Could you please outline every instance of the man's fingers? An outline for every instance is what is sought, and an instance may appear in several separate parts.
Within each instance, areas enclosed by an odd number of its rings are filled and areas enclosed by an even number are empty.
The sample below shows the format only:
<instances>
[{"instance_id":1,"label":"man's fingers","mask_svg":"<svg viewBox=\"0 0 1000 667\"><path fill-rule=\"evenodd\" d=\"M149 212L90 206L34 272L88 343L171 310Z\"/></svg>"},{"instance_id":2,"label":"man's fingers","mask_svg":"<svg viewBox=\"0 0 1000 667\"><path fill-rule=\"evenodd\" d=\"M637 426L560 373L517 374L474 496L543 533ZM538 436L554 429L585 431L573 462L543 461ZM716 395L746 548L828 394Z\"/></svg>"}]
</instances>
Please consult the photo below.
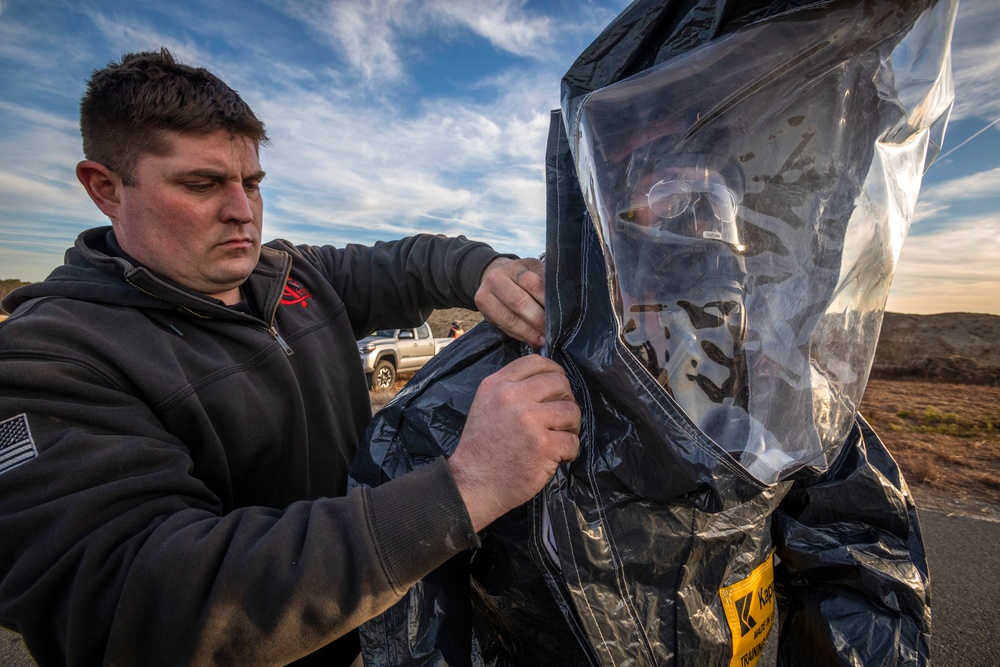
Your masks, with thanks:
<instances>
[{"instance_id":1,"label":"man's fingers","mask_svg":"<svg viewBox=\"0 0 1000 667\"><path fill-rule=\"evenodd\" d=\"M573 460L578 454L581 412L573 397L569 383L562 368L553 361L537 355L529 355L515 360L482 381L473 400L459 443L449 462L473 524L478 530L508 510L528 500L542 488L559 464Z\"/></svg>"},{"instance_id":2,"label":"man's fingers","mask_svg":"<svg viewBox=\"0 0 1000 667\"><path fill-rule=\"evenodd\" d=\"M519 268L510 275L509 296L507 300L507 307L513 312L515 319L523 323L531 333L539 332L544 333L545 320L544 305L544 280L541 263L536 260L530 260L537 264L534 271L526 259L523 264L518 264Z\"/></svg>"},{"instance_id":3,"label":"man's fingers","mask_svg":"<svg viewBox=\"0 0 1000 667\"><path fill-rule=\"evenodd\" d=\"M501 258L494 261L487 269L475 298L477 307L489 321L516 339L524 341L537 348L544 344L544 264L537 259L513 260Z\"/></svg>"},{"instance_id":4,"label":"man's fingers","mask_svg":"<svg viewBox=\"0 0 1000 667\"><path fill-rule=\"evenodd\" d=\"M500 295L493 293L478 294L476 299L477 307L490 322L512 337L527 343L537 348L543 343L544 329L544 309L523 291L516 293L511 292L506 295Z\"/></svg>"},{"instance_id":5,"label":"man's fingers","mask_svg":"<svg viewBox=\"0 0 1000 667\"><path fill-rule=\"evenodd\" d=\"M530 354L512 361L486 380L494 382L521 383L520 391L536 402L573 399L569 383L561 366L555 362L536 354Z\"/></svg>"},{"instance_id":6,"label":"man's fingers","mask_svg":"<svg viewBox=\"0 0 1000 667\"><path fill-rule=\"evenodd\" d=\"M580 444L578 432L572 433L566 432L554 434L558 438L559 446L558 450L561 454L558 460L559 464L569 463L576 459L579 453L579 448Z\"/></svg>"},{"instance_id":7,"label":"man's fingers","mask_svg":"<svg viewBox=\"0 0 1000 667\"><path fill-rule=\"evenodd\" d=\"M545 301L544 278L544 266L539 260L521 260L523 262L513 274L511 278L515 285L531 297L531 303L525 302L525 306L530 309L534 303L544 310Z\"/></svg>"},{"instance_id":8,"label":"man's fingers","mask_svg":"<svg viewBox=\"0 0 1000 667\"><path fill-rule=\"evenodd\" d=\"M548 430L568 433L578 437L580 432L582 415L578 405L571 400L549 401L539 408L540 416L543 424Z\"/></svg>"},{"instance_id":9,"label":"man's fingers","mask_svg":"<svg viewBox=\"0 0 1000 667\"><path fill-rule=\"evenodd\" d=\"M484 284L492 283L494 291L504 292L512 286L516 287L518 292L524 292L534 302L543 307L545 295L544 286L544 265L540 260L534 259L508 260L496 260L495 269L488 268L483 280Z\"/></svg>"},{"instance_id":10,"label":"man's fingers","mask_svg":"<svg viewBox=\"0 0 1000 667\"><path fill-rule=\"evenodd\" d=\"M483 382L497 382L497 401L512 404L534 404L530 415L539 428L548 430L579 434L582 414L562 368L551 360L535 355L530 355L514 361Z\"/></svg>"}]
</instances>

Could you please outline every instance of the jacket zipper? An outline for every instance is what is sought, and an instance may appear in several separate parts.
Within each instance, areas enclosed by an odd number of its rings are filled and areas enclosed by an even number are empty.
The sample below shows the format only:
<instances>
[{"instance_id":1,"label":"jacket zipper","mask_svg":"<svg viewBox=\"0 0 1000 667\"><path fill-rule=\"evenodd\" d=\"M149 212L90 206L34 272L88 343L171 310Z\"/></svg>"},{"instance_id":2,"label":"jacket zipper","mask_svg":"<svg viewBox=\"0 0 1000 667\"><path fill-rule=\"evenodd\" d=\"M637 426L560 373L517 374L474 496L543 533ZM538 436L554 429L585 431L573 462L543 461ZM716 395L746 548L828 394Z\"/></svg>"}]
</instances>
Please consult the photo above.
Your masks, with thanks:
<instances>
[{"instance_id":1,"label":"jacket zipper","mask_svg":"<svg viewBox=\"0 0 1000 667\"><path fill-rule=\"evenodd\" d=\"M196 317L203 319L213 319L211 316L203 315L189 308L149 291L138 285L126 277L126 282L141 292L147 295L170 304ZM257 328L262 330L274 339L280 346L287 356L292 356L294 352L287 342L280 335L276 328L273 315L269 325L253 325Z\"/></svg>"},{"instance_id":2,"label":"jacket zipper","mask_svg":"<svg viewBox=\"0 0 1000 667\"><path fill-rule=\"evenodd\" d=\"M285 340L280 336L272 320L271 326L265 329L283 349L287 356L292 356L294 352Z\"/></svg>"}]
</instances>

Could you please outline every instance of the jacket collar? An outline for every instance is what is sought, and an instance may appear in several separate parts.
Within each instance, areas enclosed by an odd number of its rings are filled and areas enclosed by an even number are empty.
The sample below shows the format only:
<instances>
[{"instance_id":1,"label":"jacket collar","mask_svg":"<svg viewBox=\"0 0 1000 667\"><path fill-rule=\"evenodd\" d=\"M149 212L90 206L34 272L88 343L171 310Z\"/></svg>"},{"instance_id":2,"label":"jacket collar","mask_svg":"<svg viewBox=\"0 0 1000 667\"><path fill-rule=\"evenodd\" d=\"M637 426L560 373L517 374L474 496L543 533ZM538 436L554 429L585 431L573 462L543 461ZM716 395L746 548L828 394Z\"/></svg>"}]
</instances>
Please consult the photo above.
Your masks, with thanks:
<instances>
[{"instance_id":1,"label":"jacket collar","mask_svg":"<svg viewBox=\"0 0 1000 667\"><path fill-rule=\"evenodd\" d=\"M180 309L200 317L243 319L252 317L229 308L221 301L195 292L139 264L120 249L110 226L89 229L79 235L74 246L67 251L64 265L58 268L44 281L15 290L2 304L9 312L32 297L57 296L145 308ZM271 322L293 262L289 254L272 248L262 247L259 262L243 286L246 298L252 299L256 312L262 313L266 321Z\"/></svg>"}]
</instances>

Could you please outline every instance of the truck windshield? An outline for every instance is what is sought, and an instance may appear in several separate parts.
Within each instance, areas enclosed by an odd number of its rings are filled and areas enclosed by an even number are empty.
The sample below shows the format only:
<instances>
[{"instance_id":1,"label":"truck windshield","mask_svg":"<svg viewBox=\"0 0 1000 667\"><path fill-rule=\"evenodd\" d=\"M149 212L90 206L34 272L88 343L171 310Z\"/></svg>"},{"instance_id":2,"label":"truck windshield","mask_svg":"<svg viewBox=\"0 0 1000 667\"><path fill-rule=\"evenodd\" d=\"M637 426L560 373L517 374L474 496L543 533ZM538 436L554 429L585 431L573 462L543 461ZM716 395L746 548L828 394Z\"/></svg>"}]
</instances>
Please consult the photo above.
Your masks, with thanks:
<instances>
[{"instance_id":1,"label":"truck windshield","mask_svg":"<svg viewBox=\"0 0 1000 667\"><path fill-rule=\"evenodd\" d=\"M390 338L395 336L397 330L393 329L391 330L386 329L382 330L376 330L373 335L379 337L390 337Z\"/></svg>"}]
</instances>

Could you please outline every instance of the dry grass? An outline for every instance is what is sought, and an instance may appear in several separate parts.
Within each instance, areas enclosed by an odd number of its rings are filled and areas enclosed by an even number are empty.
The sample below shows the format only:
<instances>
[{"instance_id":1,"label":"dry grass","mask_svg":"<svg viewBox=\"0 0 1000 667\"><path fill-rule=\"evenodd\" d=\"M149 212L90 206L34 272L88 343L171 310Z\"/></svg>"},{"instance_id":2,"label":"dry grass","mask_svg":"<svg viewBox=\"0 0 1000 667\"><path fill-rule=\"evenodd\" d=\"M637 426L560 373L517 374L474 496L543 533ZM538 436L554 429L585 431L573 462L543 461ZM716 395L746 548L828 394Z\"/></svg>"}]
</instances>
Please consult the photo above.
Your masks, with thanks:
<instances>
[{"instance_id":1,"label":"dry grass","mask_svg":"<svg viewBox=\"0 0 1000 667\"><path fill-rule=\"evenodd\" d=\"M950 384L938 382L875 379L869 382L861 410L897 460L916 496L927 495L946 496L957 502L971 502L1000 507L1000 386Z\"/></svg>"},{"instance_id":2,"label":"dry grass","mask_svg":"<svg viewBox=\"0 0 1000 667\"><path fill-rule=\"evenodd\" d=\"M392 388L388 390L374 391L369 392L373 412L378 410L391 400L405 385L408 380L412 377L412 373L401 373L397 375L396 380Z\"/></svg>"}]
</instances>

